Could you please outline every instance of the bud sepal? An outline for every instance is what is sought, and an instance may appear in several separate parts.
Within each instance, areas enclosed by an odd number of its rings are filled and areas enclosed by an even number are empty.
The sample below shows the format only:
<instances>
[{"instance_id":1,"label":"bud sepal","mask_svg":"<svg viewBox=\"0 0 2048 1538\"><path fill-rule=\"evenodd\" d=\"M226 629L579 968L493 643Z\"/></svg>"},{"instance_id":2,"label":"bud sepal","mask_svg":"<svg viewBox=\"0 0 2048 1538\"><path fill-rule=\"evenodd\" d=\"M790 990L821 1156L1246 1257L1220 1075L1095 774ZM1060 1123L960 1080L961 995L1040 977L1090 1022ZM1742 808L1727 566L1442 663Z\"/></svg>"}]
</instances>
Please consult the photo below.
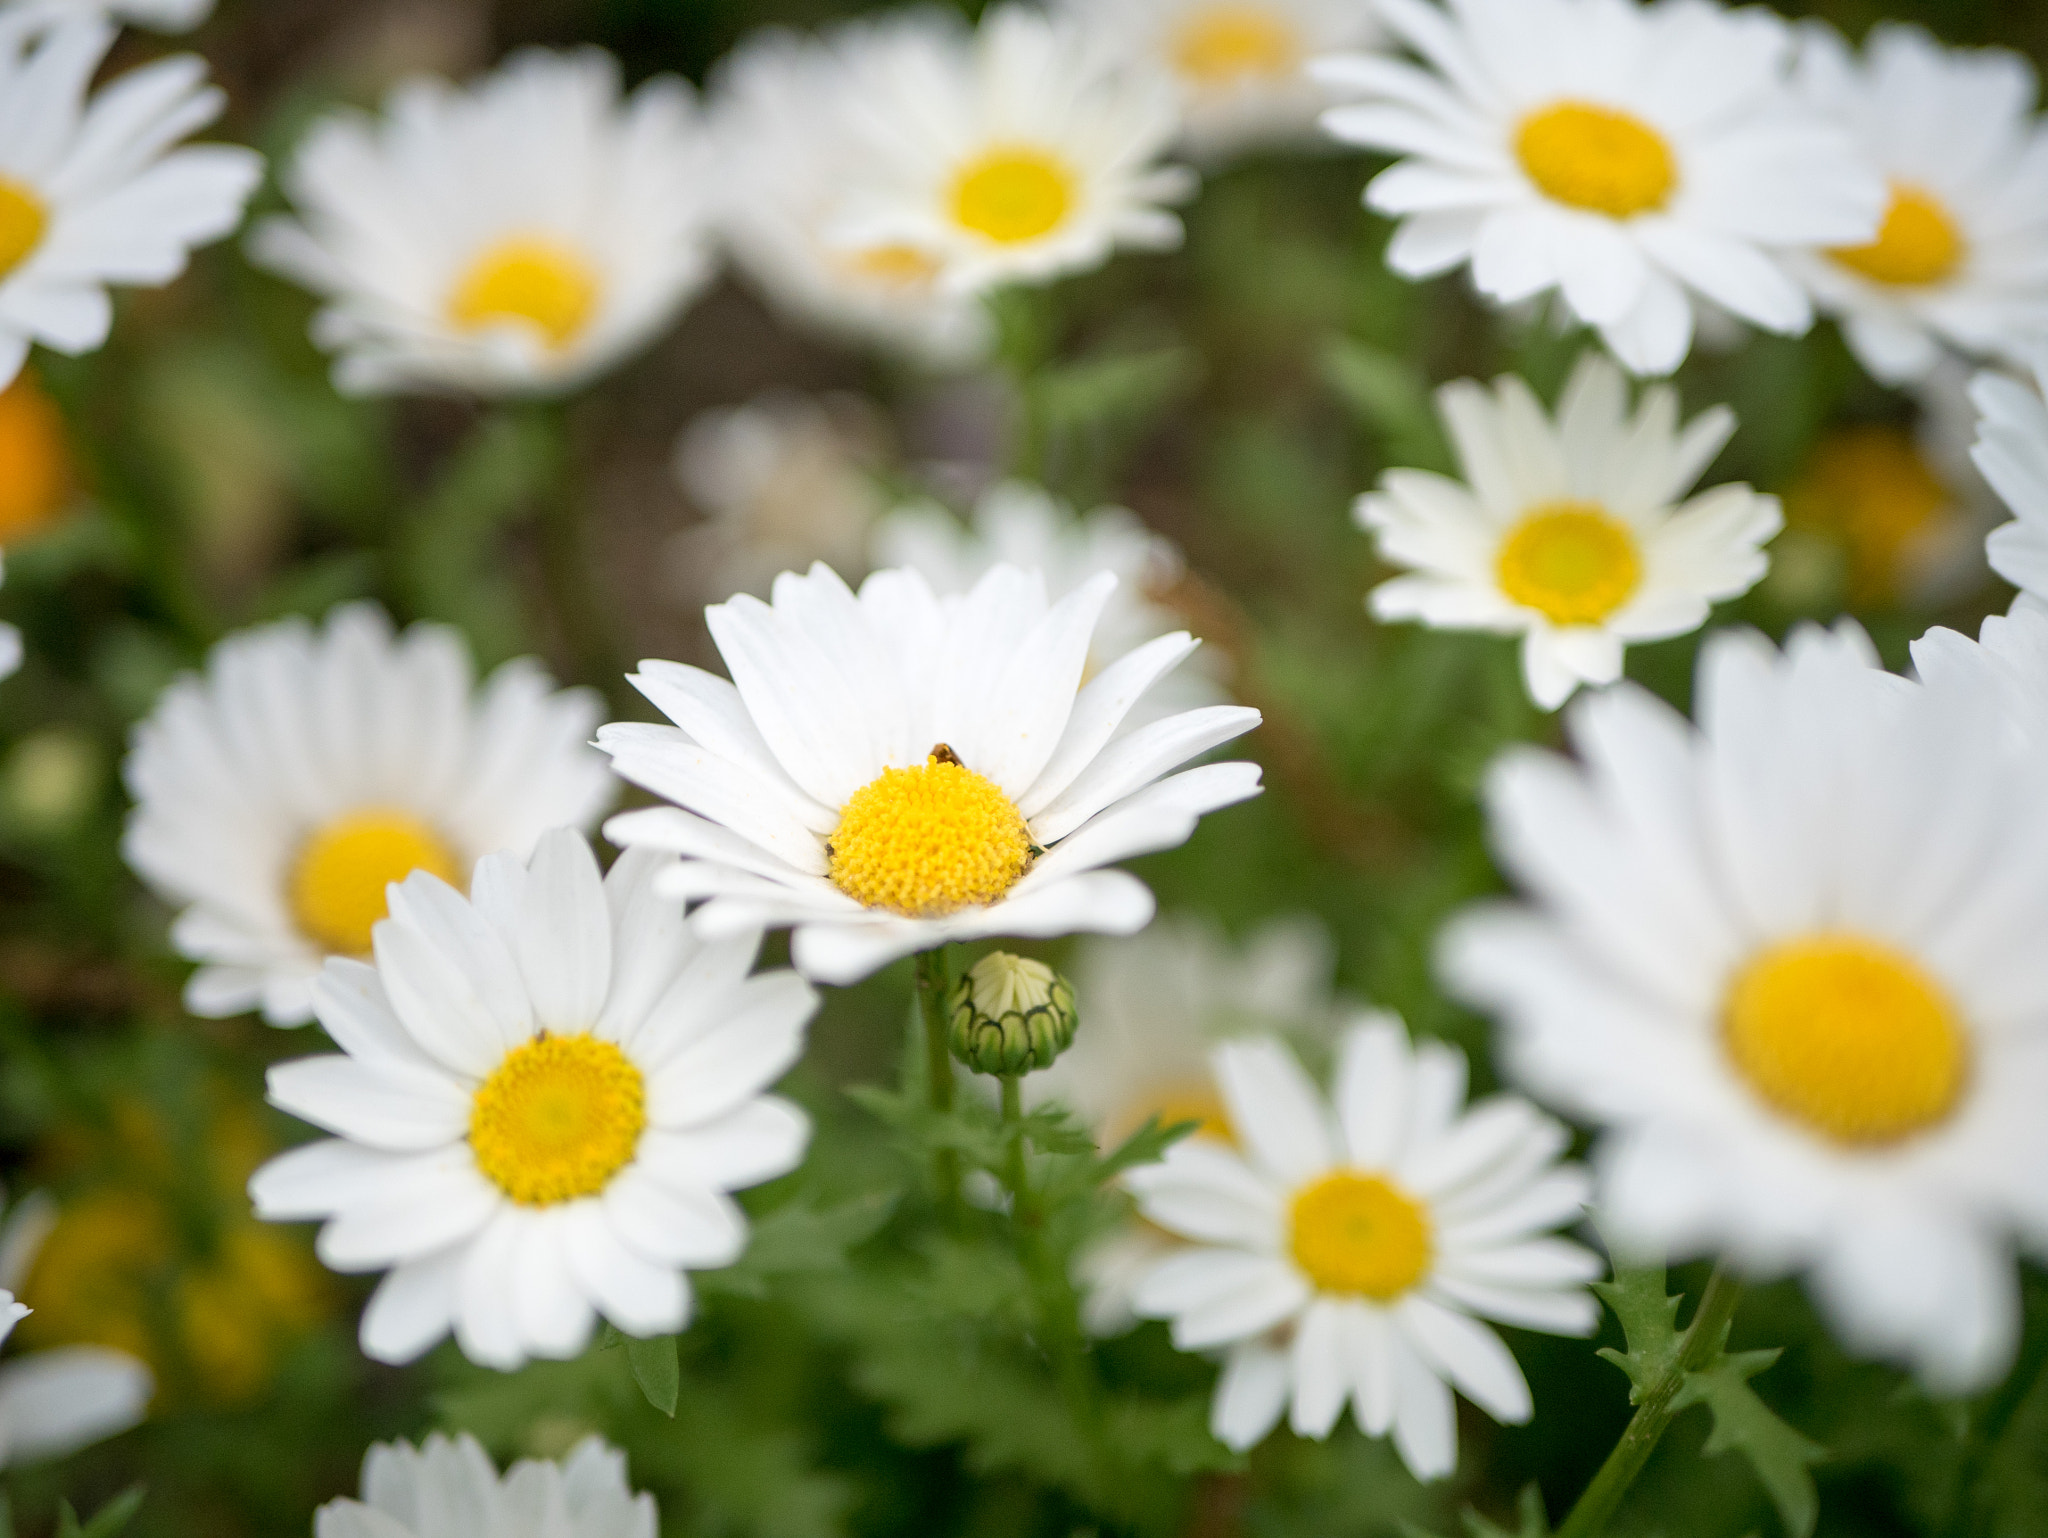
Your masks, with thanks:
<instances>
[{"instance_id":1,"label":"bud sepal","mask_svg":"<svg viewBox=\"0 0 2048 1538\"><path fill-rule=\"evenodd\" d=\"M974 1072L1009 1077L1049 1067L1073 1040L1079 1020L1071 984L1044 963L998 951L982 959L952 985L948 995L949 1047L954 1058Z\"/></svg>"}]
</instances>

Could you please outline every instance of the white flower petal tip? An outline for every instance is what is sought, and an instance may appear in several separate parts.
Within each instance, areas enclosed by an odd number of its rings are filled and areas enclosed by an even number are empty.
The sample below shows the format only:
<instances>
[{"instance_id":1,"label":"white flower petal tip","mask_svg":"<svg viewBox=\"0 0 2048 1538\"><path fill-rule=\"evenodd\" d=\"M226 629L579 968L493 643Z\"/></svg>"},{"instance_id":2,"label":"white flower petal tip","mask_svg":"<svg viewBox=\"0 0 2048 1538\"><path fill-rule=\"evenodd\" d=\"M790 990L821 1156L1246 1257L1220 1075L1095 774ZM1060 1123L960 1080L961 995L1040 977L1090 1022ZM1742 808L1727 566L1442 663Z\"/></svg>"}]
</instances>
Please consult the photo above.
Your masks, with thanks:
<instances>
[{"instance_id":1,"label":"white flower petal tip","mask_svg":"<svg viewBox=\"0 0 2048 1538\"><path fill-rule=\"evenodd\" d=\"M271 1102L336 1135L271 1160L249 1182L258 1215L276 1221L324 1219L318 1254L334 1270L386 1272L361 1321L362 1349L377 1361L409 1362L451 1332L470 1359L500 1369L579 1354L600 1317L642 1338L681 1330L691 1312L687 1272L730 1265L745 1249L748 1224L728 1193L783 1175L800 1164L810 1131L802 1112L765 1092L798 1058L817 994L792 972L749 975L760 933L705 940L652 887L660 859L629 852L603 878L582 835L559 829L542 837L529 861L498 855L480 865L468 899L427 874L393 889L392 915L378 926L375 967L334 960L312 993L321 1022L343 1051L271 1069Z\"/></svg>"},{"instance_id":2,"label":"white flower petal tip","mask_svg":"<svg viewBox=\"0 0 2048 1538\"><path fill-rule=\"evenodd\" d=\"M1986 554L1993 571L2020 589L2024 599L2048 599L2048 407L2042 396L2048 388L2048 353L2035 356L2032 387L2000 373L1979 374L1970 386L1970 399L1981 414L1971 457L1979 471L2014 518L1992 531L1986 542Z\"/></svg>"},{"instance_id":3,"label":"white flower petal tip","mask_svg":"<svg viewBox=\"0 0 2048 1538\"><path fill-rule=\"evenodd\" d=\"M319 1508L314 1518L314 1538L436 1538L450 1532L481 1534L516 1531L534 1538L657 1538L658 1510L652 1495L631 1490L625 1456L594 1435L584 1438L560 1461L522 1460L500 1475L484 1448L467 1432L451 1440L436 1432L417 1447L403 1442L373 1445L363 1461L361 1499L339 1498Z\"/></svg>"}]
</instances>

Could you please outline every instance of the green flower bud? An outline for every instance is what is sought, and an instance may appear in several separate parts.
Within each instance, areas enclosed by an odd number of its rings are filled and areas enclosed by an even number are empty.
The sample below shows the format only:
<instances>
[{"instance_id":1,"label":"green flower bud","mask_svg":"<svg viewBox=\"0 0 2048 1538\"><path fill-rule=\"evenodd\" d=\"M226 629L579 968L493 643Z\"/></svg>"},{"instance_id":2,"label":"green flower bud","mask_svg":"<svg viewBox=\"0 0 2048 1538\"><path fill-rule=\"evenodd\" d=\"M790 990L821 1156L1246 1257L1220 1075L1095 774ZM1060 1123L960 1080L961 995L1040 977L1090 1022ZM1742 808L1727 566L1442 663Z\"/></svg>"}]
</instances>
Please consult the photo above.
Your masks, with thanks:
<instances>
[{"instance_id":1,"label":"green flower bud","mask_svg":"<svg viewBox=\"0 0 2048 1538\"><path fill-rule=\"evenodd\" d=\"M1078 1021L1073 992L1066 980L1042 963L999 951L984 958L953 984L949 998L949 1046L956 1059L975 1072L1009 1077L1049 1067L1073 1040Z\"/></svg>"}]
</instances>

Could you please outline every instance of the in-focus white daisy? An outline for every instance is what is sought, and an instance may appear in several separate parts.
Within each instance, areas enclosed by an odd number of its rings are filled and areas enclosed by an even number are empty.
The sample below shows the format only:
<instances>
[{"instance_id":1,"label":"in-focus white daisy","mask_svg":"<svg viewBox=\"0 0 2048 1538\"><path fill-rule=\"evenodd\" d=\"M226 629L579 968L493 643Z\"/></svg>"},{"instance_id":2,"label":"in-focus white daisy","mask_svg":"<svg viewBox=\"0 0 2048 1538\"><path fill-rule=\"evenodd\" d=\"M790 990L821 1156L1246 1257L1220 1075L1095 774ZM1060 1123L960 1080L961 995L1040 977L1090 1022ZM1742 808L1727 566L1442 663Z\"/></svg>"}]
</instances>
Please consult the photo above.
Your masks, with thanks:
<instances>
[{"instance_id":1,"label":"in-focus white daisy","mask_svg":"<svg viewBox=\"0 0 2048 1538\"><path fill-rule=\"evenodd\" d=\"M601 50L523 51L467 89L426 77L396 89L381 120L350 112L331 116L313 128L283 176L300 217L266 220L251 242L255 258L327 299L314 324L314 340L337 355L334 382L347 394L447 388L486 394L558 394L585 383L652 339L709 278L710 168L691 93L680 79L659 76L622 100L617 62Z\"/></svg>"},{"instance_id":2,"label":"in-focus white daisy","mask_svg":"<svg viewBox=\"0 0 2048 1538\"><path fill-rule=\"evenodd\" d=\"M363 1463L360 1500L340 1498L317 1509L314 1538L499 1538L515 1531L524 1538L657 1538L658 1512L651 1494L634 1494L628 1481L625 1456L595 1436L586 1437L561 1462L526 1460L515 1464L501 1477L482 1446L466 1432L453 1440L434 1433L417 1449L406 1443L373 1444Z\"/></svg>"},{"instance_id":3,"label":"in-focus white daisy","mask_svg":"<svg viewBox=\"0 0 2048 1538\"><path fill-rule=\"evenodd\" d=\"M216 0L9 0L5 8L8 16L31 16L50 25L83 18L103 18L166 33L189 31L211 16Z\"/></svg>"},{"instance_id":4,"label":"in-focus white daisy","mask_svg":"<svg viewBox=\"0 0 2048 1538\"><path fill-rule=\"evenodd\" d=\"M1425 0L1379 0L1381 21L1421 62L1366 55L1323 61L1316 73L1330 87L1365 99L1328 112L1323 123L1338 139L1404 157L1367 187L1368 206L1403 221L1386 255L1394 271L1417 279L1469 264L1478 290L1503 305L1555 291L1634 373L1667 374L1685 358L1693 336L1695 295L1771 332L1799 335L1812 323L1810 300L1780 260L1797 247L1853 245L1875 237L1885 205L1885 186L1846 132L1797 99L1787 83L1793 40L1788 26L1756 6L1732 12L1698 0L1451 0L1447 10Z\"/></svg>"},{"instance_id":5,"label":"in-focus white daisy","mask_svg":"<svg viewBox=\"0 0 2048 1538\"><path fill-rule=\"evenodd\" d=\"M112 322L108 284L160 286L184 272L191 249L224 236L239 224L246 201L262 177L262 160L249 149L224 145L173 145L217 118L226 103L222 92L205 84L206 66L197 56L181 55L128 71L94 92L91 84L117 34L113 25L85 19L50 27L30 13L0 12L0 388L13 380L35 342L75 356L104 344Z\"/></svg>"},{"instance_id":6,"label":"in-focus white daisy","mask_svg":"<svg viewBox=\"0 0 2048 1538\"><path fill-rule=\"evenodd\" d=\"M2040 769L1980 688L1921 686L1882 671L1863 632L1847 621L1832 634L1804 628L1781 655L1753 633L1722 632L1701 653L1698 730L1648 693L1629 685L1579 702L1569 720L1574 759L1521 749L1494 769L1486 799L1498 856L1531 900L1482 906L1455 920L1442 942L1442 972L1457 994L1503 1019L1506 1064L1530 1089L1607 1130L1596 1153L1604 1226L1616 1245L1675 1258L1708 1251L1755 1275L1805 1272L1832 1326L1854 1350L1906 1359L1940 1392L1988 1387L2010 1363L2019 1321L2012 1239L2048 1242L2048 1041L2048 814L2039 797Z\"/></svg>"},{"instance_id":7,"label":"in-focus white daisy","mask_svg":"<svg viewBox=\"0 0 2048 1538\"><path fill-rule=\"evenodd\" d=\"M1924 377L1948 346L1969 355L2016 357L2028 339L2048 340L2048 130L2035 121L2036 76L2029 61L2003 49L1948 50L1920 27L1884 23L1872 30L1860 61L1832 27L1814 20L1802 26L1798 82L1808 103L1852 131L1866 156L1887 179L1890 201L1875 240L1795 254L1795 268L1824 309L1841 317L1846 340L1871 375L1893 385Z\"/></svg>"},{"instance_id":8,"label":"in-focus white daisy","mask_svg":"<svg viewBox=\"0 0 2048 1538\"><path fill-rule=\"evenodd\" d=\"M1327 1437L1349 1403L1367 1435L1389 1434L1410 1471L1423 1480L1447 1476L1457 1463L1453 1386L1501 1422L1526 1422L1533 1406L1516 1360L1482 1318L1555 1333L1590 1333L1598 1310L1583 1286L1603 1269L1596 1255L1550 1232L1580 1216L1587 1189L1582 1171L1556 1162L1569 1139L1565 1129L1517 1097L1497 1097L1465 1110L1466 1060L1436 1042L1412 1047L1399 1020L1388 1017L1351 1027L1342 1041L1332 1102L1327 1104L1287 1049L1271 1037L1222 1044L1212 1060L1240 1149L1192 1138L1126 1177L1149 1221L1191 1242L1140 1279L1134 1297L1139 1313L1170 1320L1180 1349L1229 1353L1212 1406L1211 1431L1233 1449L1255 1445L1286 1415L1297 1435Z\"/></svg>"},{"instance_id":9,"label":"in-focus white daisy","mask_svg":"<svg viewBox=\"0 0 2048 1538\"><path fill-rule=\"evenodd\" d=\"M1970 396L1982 415L1972 460L2015 518L1992 531L1986 541L1987 558L1994 572L2035 599L2048 601L2048 408L2042 397L2048 393L2048 347L2035 354L2033 386L1996 372L1981 373L1971 385Z\"/></svg>"},{"instance_id":10,"label":"in-focus white daisy","mask_svg":"<svg viewBox=\"0 0 2048 1538\"><path fill-rule=\"evenodd\" d=\"M345 1053L285 1063L269 1071L270 1101L338 1136L286 1153L257 1172L249 1187L259 1216L276 1220L326 1219L316 1250L338 1272L387 1270L360 1323L363 1351L381 1362L411 1361L451 1331L472 1361L509 1370L531 1357L570 1358L583 1351L599 1314L630 1336L656 1336L682 1329L692 1310L686 1271L729 1266L746 1247L747 1220L727 1193L784 1174L801 1161L809 1124L796 1107L762 1092L796 1060L817 996L787 970L750 978L759 932L705 941L650 886L658 860L630 853L604 878L581 834L559 829L541 838L530 865L506 853L483 859L468 899L427 872L393 888L391 917L377 925L375 965L334 959L313 990L318 1018Z\"/></svg>"},{"instance_id":11,"label":"in-focus white daisy","mask_svg":"<svg viewBox=\"0 0 2048 1538\"><path fill-rule=\"evenodd\" d=\"M1381 620L1419 620L1434 627L1521 634L1523 674L1533 700L1554 710L1582 684L1609 684L1620 676L1626 644L1685 634L1705 623L1711 603L1745 592L1763 576L1769 563L1761 548L1782 526L1777 500L1733 483L1686 497L1735 429L1733 413L1717 405L1680 428L1676 392L1652 386L1631 415L1628 384L1612 363L1590 352L1580 359L1553 420L1519 376L1499 378L1491 394L1473 381L1454 382L1437 395L1466 479L1463 484L1426 471L1394 469L1356 505L1357 523L1375 533L1384 558L1413 570L1374 589L1370 607Z\"/></svg>"},{"instance_id":12,"label":"in-focus white daisy","mask_svg":"<svg viewBox=\"0 0 2048 1538\"><path fill-rule=\"evenodd\" d=\"M1271 921L1237 946L1209 920L1180 915L1164 917L1138 936L1091 940L1082 946L1073 972L1084 1023L1073 1044L1051 1068L1022 1080L1027 1105L1062 1104L1082 1118L1103 1150L1113 1149L1155 1116L1163 1126L1192 1120L1199 1129L1190 1136L1235 1141L1210 1068L1209 1049L1220 1041L1247 1034L1285 1032L1311 1040L1333 1036L1339 1005L1332 995L1333 947L1322 924L1306 916ZM1151 1224L1130 1222L1091 1246L1077 1262L1087 1291L1083 1317L1093 1333L1114 1334L1136 1322L1129 1303L1132 1284L1181 1242Z\"/></svg>"},{"instance_id":13,"label":"in-focus white daisy","mask_svg":"<svg viewBox=\"0 0 2048 1538\"><path fill-rule=\"evenodd\" d=\"M1316 117L1332 97L1308 75L1307 61L1321 55L1364 48L1378 39L1380 30L1371 6L1352 0L1065 0L1064 9L1085 25L1100 29L1107 45L1142 66L1166 72L1178 87L1185 145L1204 160L1250 148L1315 140Z\"/></svg>"},{"instance_id":14,"label":"in-focus white daisy","mask_svg":"<svg viewBox=\"0 0 2048 1538\"><path fill-rule=\"evenodd\" d=\"M0 1469L67 1455L141 1422L154 1391L153 1377L145 1364L124 1352L95 1344L38 1350L0 1362ZM58 1216L55 1202L38 1192L21 1200L0 1227L0 1342L31 1309L15 1300Z\"/></svg>"},{"instance_id":15,"label":"in-focus white daisy","mask_svg":"<svg viewBox=\"0 0 2048 1538\"><path fill-rule=\"evenodd\" d=\"M203 674L178 679L136 730L125 776L135 803L122 848L131 867L180 910L171 938L181 954L201 964L185 989L192 1013L220 1017L260 1007L273 1025L300 1025L312 1019L311 986L327 955L368 955L389 884L418 869L464 883L479 856L501 849L524 855L547 828L589 825L613 796L603 760L586 747L601 707L589 690L559 691L531 659L508 663L476 689L467 647L448 627L419 624L398 637L374 605L337 608L319 632L297 618L244 632L217 645Z\"/></svg>"},{"instance_id":16,"label":"in-focus white daisy","mask_svg":"<svg viewBox=\"0 0 2048 1538\"><path fill-rule=\"evenodd\" d=\"M896 236L866 243L848 240L841 228L849 193L868 170L856 129L903 76L948 68L969 46L958 18L922 7L903 13L848 22L815 38L770 28L755 33L720 65L712 80L710 117L718 161L725 168L717 219L726 245L771 301L807 324L909 355L934 367L960 367L985 354L994 330L977 296L941 285L942 249Z\"/></svg>"},{"instance_id":17,"label":"in-focus white daisy","mask_svg":"<svg viewBox=\"0 0 2048 1538\"><path fill-rule=\"evenodd\" d=\"M671 898L700 903L693 919L707 935L792 925L794 962L808 976L836 984L854 981L894 958L960 939L1139 930L1154 914L1150 890L1111 863L1185 842L1201 815L1258 793L1258 766L1233 762L1162 774L1259 724L1256 710L1218 705L1127 727L1132 706L1197 644L1184 632L1161 637L1113 661L1083 685L1092 631L1118 581L1105 571L1054 605L1040 576L998 565L965 596L940 599L919 573L891 568L868 577L857 596L827 567L778 577L770 605L743 595L706 611L707 622L734 682L677 663L643 662L632 682L675 725L608 724L597 739L622 777L678 805L613 817L607 837L683 857L657 884Z\"/></svg>"},{"instance_id":18,"label":"in-focus white daisy","mask_svg":"<svg viewBox=\"0 0 2048 1538\"><path fill-rule=\"evenodd\" d=\"M856 253L902 245L937 262L940 288L954 294L976 293L1009 282L1039 282L1101 265L1117 248L1162 249L1178 246L1184 231L1169 206L1192 194L1197 180L1188 168L1161 164L1180 128L1174 90L1169 78L1116 60L1083 28L1011 3L989 10L973 37L948 48L934 35L924 47L892 52L848 144L859 160L830 240Z\"/></svg>"},{"instance_id":19,"label":"in-focus white daisy","mask_svg":"<svg viewBox=\"0 0 2048 1538\"><path fill-rule=\"evenodd\" d=\"M1179 548L1123 507L1100 507L1082 516L1042 487L1015 481L998 483L982 494L966 524L937 502L911 503L889 512L876 524L871 542L875 566L914 568L943 596L965 595L998 563L1042 575L1050 598L1061 599L1103 570L1114 573L1119 582L1096 623L1089 660L1090 675L1112 659L1184 626L1180 615L1164 601L1184 576L1185 564ZM1163 711L1221 702L1229 697L1218 675L1223 659L1214 649L1197 653L1160 683L1140 709L1141 719Z\"/></svg>"}]
</instances>

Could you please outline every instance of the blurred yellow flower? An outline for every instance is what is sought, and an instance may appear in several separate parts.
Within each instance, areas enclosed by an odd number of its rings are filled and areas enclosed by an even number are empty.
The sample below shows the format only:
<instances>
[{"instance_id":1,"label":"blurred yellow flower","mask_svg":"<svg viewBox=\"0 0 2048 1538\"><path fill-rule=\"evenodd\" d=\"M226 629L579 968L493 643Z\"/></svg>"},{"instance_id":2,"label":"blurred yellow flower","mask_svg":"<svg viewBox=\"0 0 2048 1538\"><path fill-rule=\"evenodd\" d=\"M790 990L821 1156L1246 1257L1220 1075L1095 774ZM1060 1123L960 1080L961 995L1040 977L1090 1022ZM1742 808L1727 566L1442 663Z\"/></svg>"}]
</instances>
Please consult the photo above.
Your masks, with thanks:
<instances>
[{"instance_id":1,"label":"blurred yellow flower","mask_svg":"<svg viewBox=\"0 0 2048 1538\"><path fill-rule=\"evenodd\" d=\"M1847 603L1857 609L1886 607L1900 600L1922 568L1928 549L1965 522L1965 510L1906 428L1891 424L1858 424L1837 428L1823 437L1783 500L1789 525L1825 538L1843 550L1847 565Z\"/></svg>"},{"instance_id":2,"label":"blurred yellow flower","mask_svg":"<svg viewBox=\"0 0 2048 1538\"><path fill-rule=\"evenodd\" d=\"M61 415L31 370L25 370L0 395L0 546L9 546L48 527L67 509L76 485Z\"/></svg>"}]
</instances>

